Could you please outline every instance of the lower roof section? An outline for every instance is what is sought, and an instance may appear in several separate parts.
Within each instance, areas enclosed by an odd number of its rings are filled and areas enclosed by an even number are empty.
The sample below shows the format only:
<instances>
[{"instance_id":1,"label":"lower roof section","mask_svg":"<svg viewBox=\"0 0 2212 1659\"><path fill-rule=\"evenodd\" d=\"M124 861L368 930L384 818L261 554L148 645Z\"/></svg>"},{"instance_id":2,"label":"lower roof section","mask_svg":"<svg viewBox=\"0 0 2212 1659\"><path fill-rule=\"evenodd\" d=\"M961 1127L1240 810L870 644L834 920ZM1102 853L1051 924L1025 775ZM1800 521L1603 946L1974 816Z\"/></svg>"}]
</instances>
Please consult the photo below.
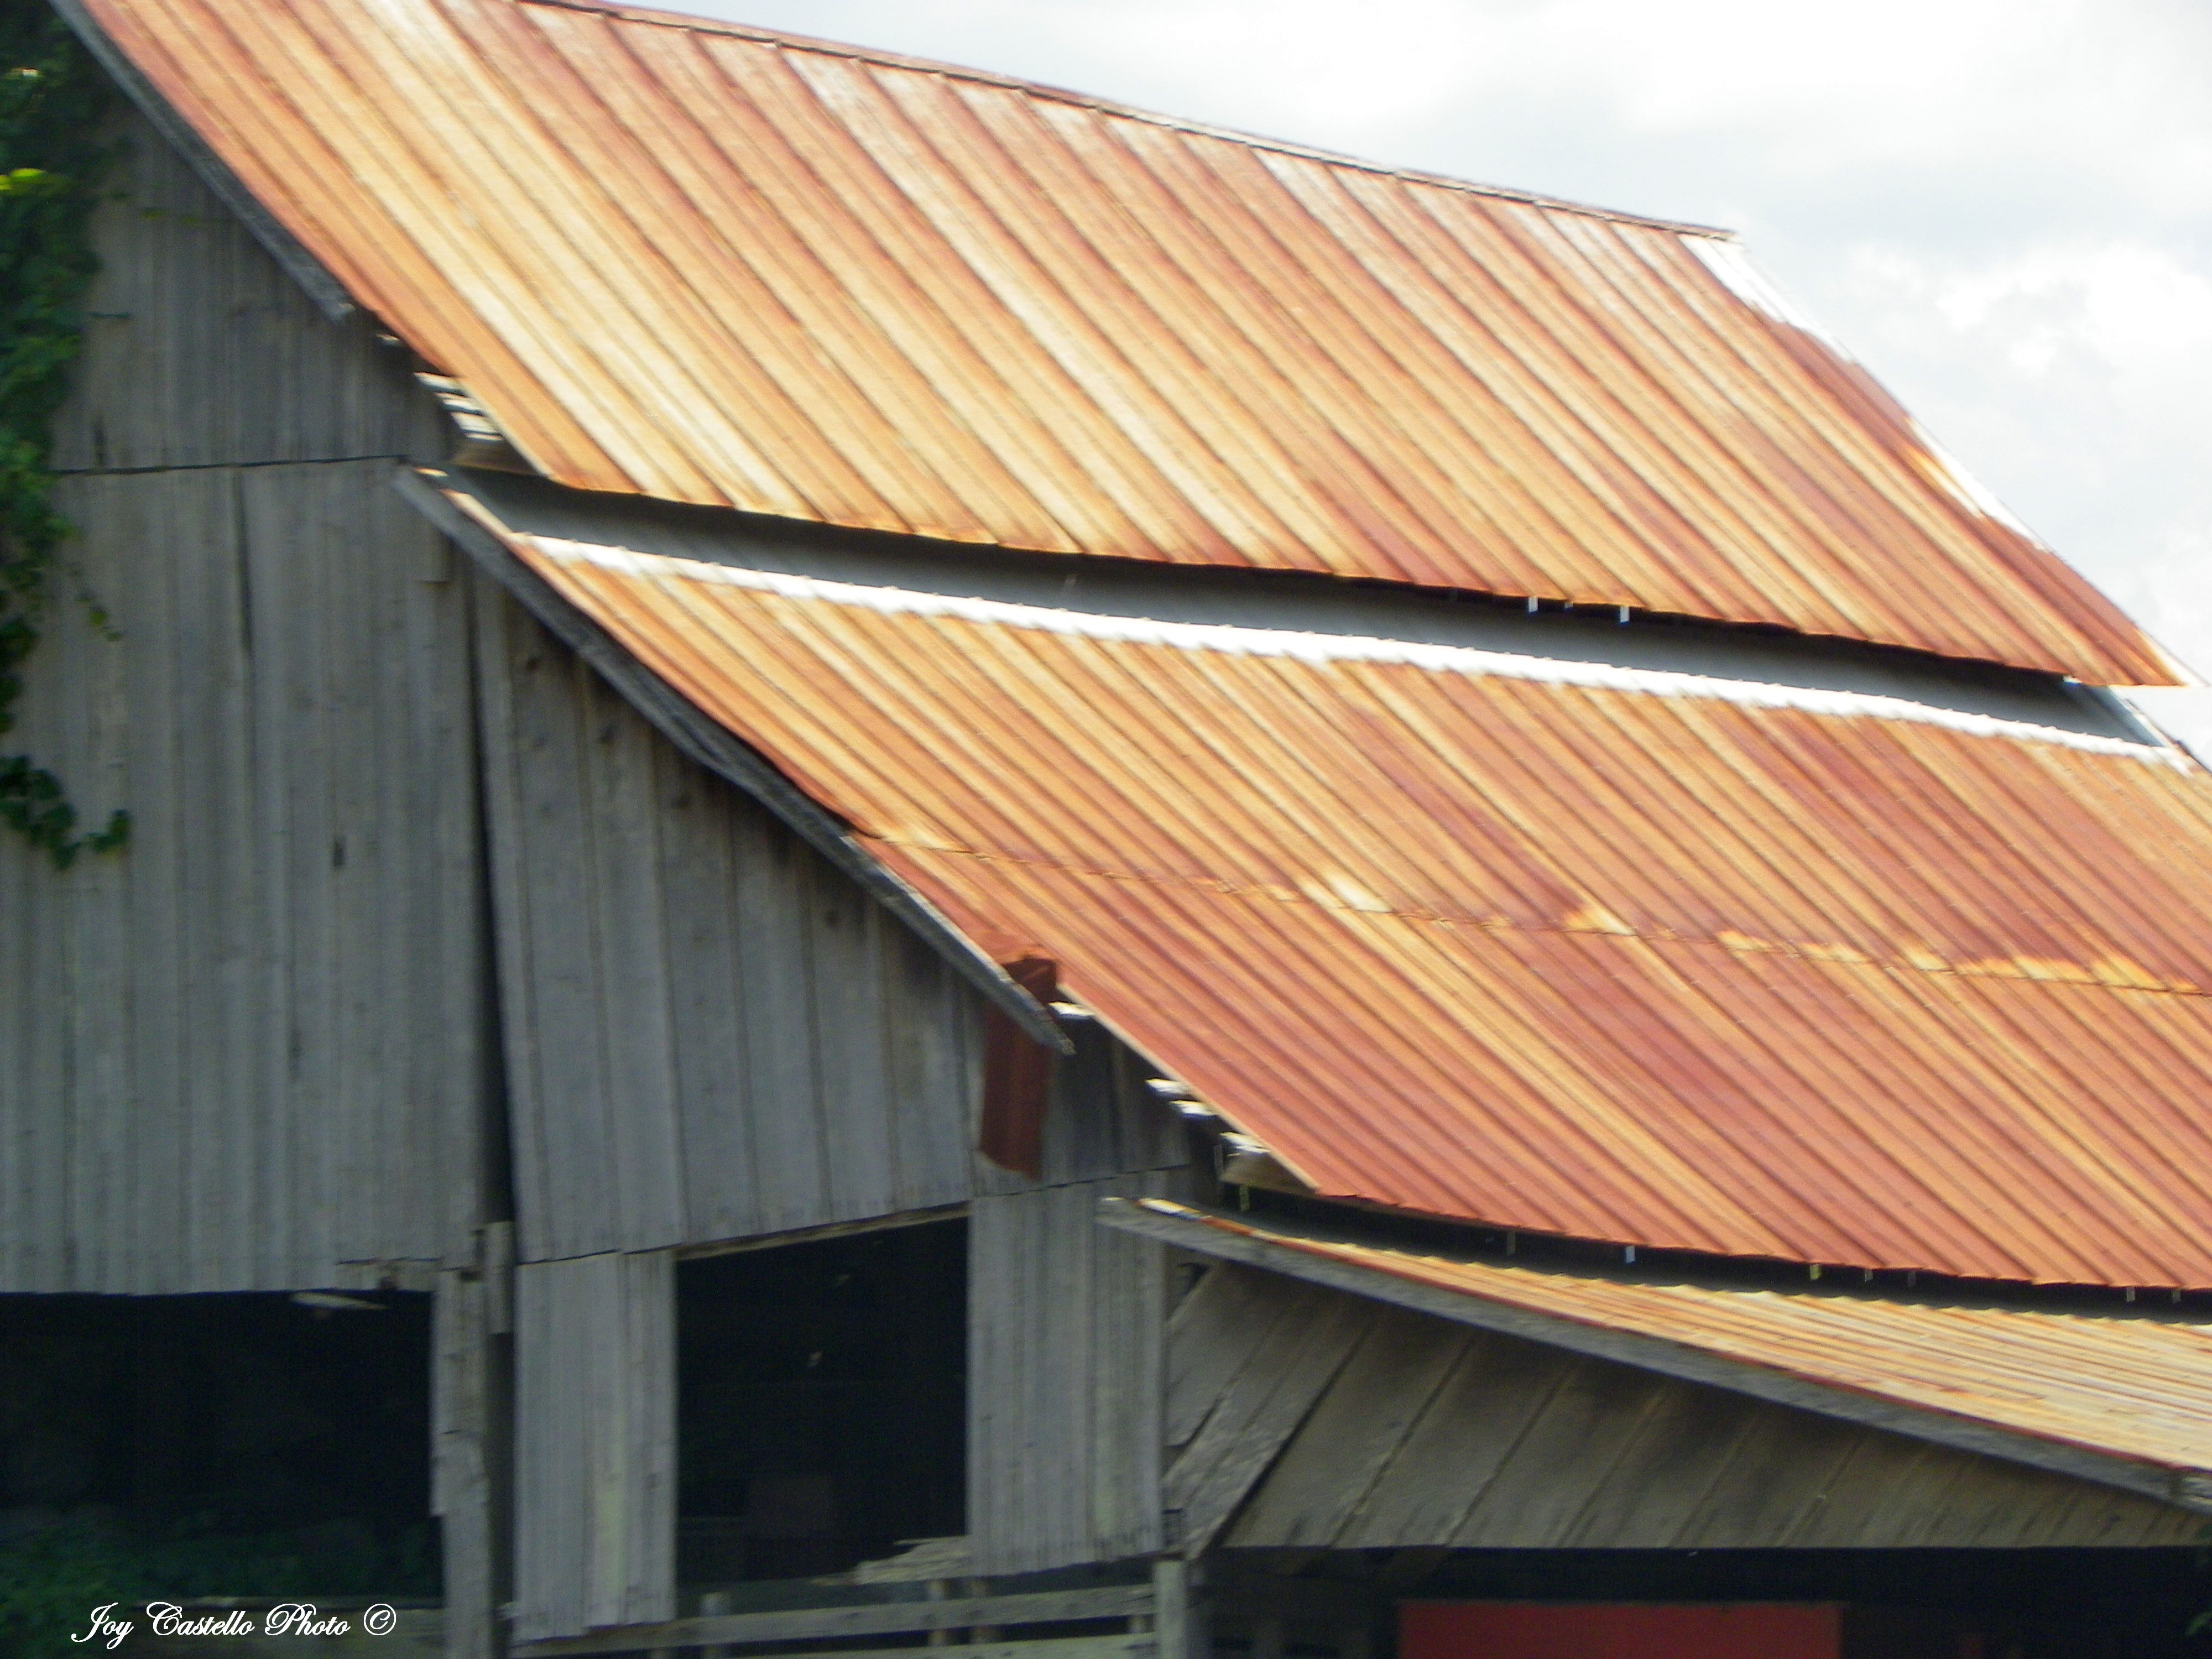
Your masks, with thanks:
<instances>
[{"instance_id":1,"label":"lower roof section","mask_svg":"<svg viewBox=\"0 0 2212 1659\"><path fill-rule=\"evenodd\" d=\"M2033 1281L2212 1286L2212 782L2179 750L1879 696L1553 660L1432 643L1088 612L755 568L640 514L549 527L447 478L447 503L499 568L529 572L543 600L580 611L693 706L751 746L969 938L1000 960L1042 951L1067 992L1324 1195L1505 1227L1653 1247Z\"/></svg>"},{"instance_id":2,"label":"lower roof section","mask_svg":"<svg viewBox=\"0 0 2212 1659\"><path fill-rule=\"evenodd\" d=\"M2142 1311L2096 1316L1843 1292L1726 1288L1471 1261L1264 1226L1162 1200L1110 1200L1105 1220L1182 1245L1506 1333L1972 1450L2094 1480L2197 1509L2212 1505L2212 1325Z\"/></svg>"}]
</instances>

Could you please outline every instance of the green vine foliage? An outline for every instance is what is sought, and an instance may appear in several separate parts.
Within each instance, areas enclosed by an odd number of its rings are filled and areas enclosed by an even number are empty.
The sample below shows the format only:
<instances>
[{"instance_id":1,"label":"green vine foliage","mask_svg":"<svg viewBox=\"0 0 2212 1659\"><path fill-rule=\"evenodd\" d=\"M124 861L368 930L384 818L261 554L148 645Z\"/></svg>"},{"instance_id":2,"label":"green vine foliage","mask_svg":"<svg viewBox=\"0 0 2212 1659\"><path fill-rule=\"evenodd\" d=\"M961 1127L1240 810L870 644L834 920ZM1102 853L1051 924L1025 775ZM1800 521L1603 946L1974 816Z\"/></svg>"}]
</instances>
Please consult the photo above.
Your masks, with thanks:
<instances>
[{"instance_id":1,"label":"green vine foliage","mask_svg":"<svg viewBox=\"0 0 2212 1659\"><path fill-rule=\"evenodd\" d=\"M38 641L55 561L70 528L52 506L51 434L82 341L84 295L98 265L90 244L89 218L113 149L100 138L100 119L112 94L106 79L45 0L0 0L0 739L13 728L24 662ZM27 755L0 753L0 818L65 869L81 852L119 848L128 836L129 815L118 810L102 830L83 832L59 778Z\"/></svg>"}]
</instances>

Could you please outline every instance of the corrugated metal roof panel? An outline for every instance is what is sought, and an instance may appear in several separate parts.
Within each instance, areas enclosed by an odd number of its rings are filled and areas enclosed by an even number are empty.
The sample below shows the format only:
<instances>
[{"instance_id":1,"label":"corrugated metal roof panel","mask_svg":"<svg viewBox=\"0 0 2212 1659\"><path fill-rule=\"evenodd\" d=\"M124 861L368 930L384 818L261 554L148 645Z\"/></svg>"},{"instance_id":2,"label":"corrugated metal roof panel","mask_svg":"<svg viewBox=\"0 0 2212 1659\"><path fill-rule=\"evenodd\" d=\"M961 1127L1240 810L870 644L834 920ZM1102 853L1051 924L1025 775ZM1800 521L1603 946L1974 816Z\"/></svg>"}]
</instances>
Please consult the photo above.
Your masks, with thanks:
<instances>
[{"instance_id":1,"label":"corrugated metal roof panel","mask_svg":"<svg viewBox=\"0 0 2212 1659\"><path fill-rule=\"evenodd\" d=\"M2100 1315L1896 1298L1853 1291L1828 1294L1612 1279L1476 1261L1267 1229L1160 1200L1138 1200L1142 1207L1183 1222L1580 1325L1642 1336L1869 1397L2180 1472L2212 1470L2212 1327L2153 1313Z\"/></svg>"},{"instance_id":2,"label":"corrugated metal roof panel","mask_svg":"<svg viewBox=\"0 0 2212 1659\"><path fill-rule=\"evenodd\" d=\"M1035 945L1061 963L1062 984L1328 1194L1517 1228L1656 1246L2036 1280L2212 1285L2212 780L2178 752L1859 696L1308 634L1145 621L777 576L507 529L515 552L686 696L760 750L975 939L1006 958ZM653 526L635 523L607 537L652 547Z\"/></svg>"},{"instance_id":3,"label":"corrugated metal roof panel","mask_svg":"<svg viewBox=\"0 0 2212 1659\"><path fill-rule=\"evenodd\" d=\"M957 540L1184 562L1275 567L1758 623L2067 672L2096 683L2168 683L2172 666L2118 611L1966 484L1859 369L1771 301L1730 246L1706 234L1386 170L1163 119L1019 83L700 21L539 0L84 0L100 25L289 230L428 360L460 379L536 466L563 483Z\"/></svg>"}]
</instances>

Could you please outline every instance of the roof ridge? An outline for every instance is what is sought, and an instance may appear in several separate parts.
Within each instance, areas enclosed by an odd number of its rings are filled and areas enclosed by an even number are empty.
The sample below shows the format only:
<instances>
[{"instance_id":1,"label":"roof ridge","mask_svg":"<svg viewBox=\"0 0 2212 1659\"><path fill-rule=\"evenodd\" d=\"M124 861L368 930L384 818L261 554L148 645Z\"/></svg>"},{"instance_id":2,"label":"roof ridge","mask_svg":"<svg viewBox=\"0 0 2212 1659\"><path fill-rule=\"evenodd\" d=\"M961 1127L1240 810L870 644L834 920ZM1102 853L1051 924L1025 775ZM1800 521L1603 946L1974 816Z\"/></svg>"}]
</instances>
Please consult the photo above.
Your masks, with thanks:
<instances>
[{"instance_id":1,"label":"roof ridge","mask_svg":"<svg viewBox=\"0 0 2212 1659\"><path fill-rule=\"evenodd\" d=\"M1567 200L1514 187L1482 183L1417 168L1394 166L1283 139L1165 113L1023 77L692 14L621 3L621 0L514 0L514 3L598 14L631 22L714 34L1006 88L1117 117L1374 174L1588 217L1731 243L1739 239L1733 229Z\"/></svg>"}]
</instances>

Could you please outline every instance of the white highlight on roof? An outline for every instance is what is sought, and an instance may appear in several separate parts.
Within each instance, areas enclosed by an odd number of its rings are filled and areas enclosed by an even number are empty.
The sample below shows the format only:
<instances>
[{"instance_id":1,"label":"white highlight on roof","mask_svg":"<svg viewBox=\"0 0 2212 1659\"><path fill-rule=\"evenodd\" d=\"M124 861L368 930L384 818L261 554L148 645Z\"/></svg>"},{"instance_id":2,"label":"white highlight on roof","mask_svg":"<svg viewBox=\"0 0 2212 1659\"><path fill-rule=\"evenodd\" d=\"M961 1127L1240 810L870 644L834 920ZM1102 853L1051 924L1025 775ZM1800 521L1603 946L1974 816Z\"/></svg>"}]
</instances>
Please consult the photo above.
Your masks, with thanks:
<instances>
[{"instance_id":1,"label":"white highlight on roof","mask_svg":"<svg viewBox=\"0 0 2212 1659\"><path fill-rule=\"evenodd\" d=\"M1817 337L1843 362L1856 361L1840 342L1753 264L1741 245L1734 241L1686 235L1680 238L1683 246L1737 297L1770 318ZM2039 547L2045 544L1916 420L1911 422L1911 435L1928 459L1923 470L1934 483L1975 514L2001 523Z\"/></svg>"},{"instance_id":2,"label":"white highlight on roof","mask_svg":"<svg viewBox=\"0 0 2212 1659\"><path fill-rule=\"evenodd\" d=\"M1735 241L1694 236L1682 236L1682 245L1737 297L1769 317L1816 337L1846 362L1856 361L1840 342L1753 264L1741 245Z\"/></svg>"},{"instance_id":3,"label":"white highlight on roof","mask_svg":"<svg viewBox=\"0 0 2212 1659\"><path fill-rule=\"evenodd\" d=\"M2003 525L2039 547L2043 545L2039 538L1915 420L1911 425L1912 435L1933 463L1929 472L1936 483L1970 510Z\"/></svg>"},{"instance_id":4,"label":"white highlight on roof","mask_svg":"<svg viewBox=\"0 0 2212 1659\"><path fill-rule=\"evenodd\" d=\"M1981 737L2038 743L2185 768L2191 764L2181 750L1934 706L1881 694L1781 685L1683 672L1555 659L1460 646L1231 624L1190 623L1099 613L738 568L533 534L526 538L555 562L586 564L631 578L732 586L791 599L854 606L888 615L909 615L1190 651L1284 658L1318 665L1352 661L1401 665L1432 672L1493 677L1661 696L1709 699L1742 706L1930 725Z\"/></svg>"}]
</instances>

